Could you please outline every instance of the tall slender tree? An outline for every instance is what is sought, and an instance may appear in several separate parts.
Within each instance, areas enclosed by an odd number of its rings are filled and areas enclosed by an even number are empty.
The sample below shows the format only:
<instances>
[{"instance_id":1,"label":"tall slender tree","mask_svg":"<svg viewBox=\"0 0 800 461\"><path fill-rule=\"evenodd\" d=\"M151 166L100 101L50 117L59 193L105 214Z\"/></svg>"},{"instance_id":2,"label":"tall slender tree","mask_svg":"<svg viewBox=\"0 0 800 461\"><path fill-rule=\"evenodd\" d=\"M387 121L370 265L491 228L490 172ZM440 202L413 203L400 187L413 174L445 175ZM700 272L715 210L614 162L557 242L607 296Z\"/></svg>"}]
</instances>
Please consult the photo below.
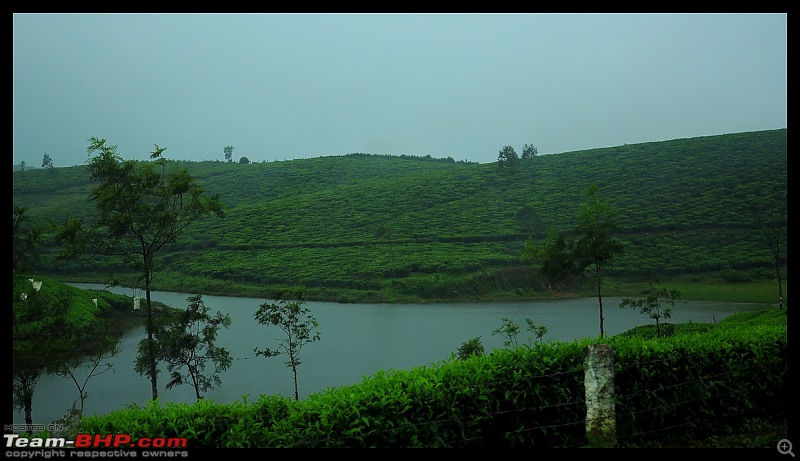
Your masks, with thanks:
<instances>
[{"instance_id":1,"label":"tall slender tree","mask_svg":"<svg viewBox=\"0 0 800 461\"><path fill-rule=\"evenodd\" d=\"M302 347L308 343L317 341L321 338L319 332L313 330L319 326L317 319L303 305L302 293L298 292L292 294L280 295L278 301L273 303L263 303L253 316L260 324L278 326L284 333L285 338L279 338L267 335L269 338L280 343L276 349L267 348L263 349L254 348L254 352L257 356L261 355L267 358L277 356L285 353L288 357L285 364L293 371L295 399L299 400L297 376L297 368L301 363L299 356Z\"/></svg>"},{"instance_id":2,"label":"tall slender tree","mask_svg":"<svg viewBox=\"0 0 800 461\"><path fill-rule=\"evenodd\" d=\"M602 295L602 286L606 269L611 265L613 258L624 251L623 242L614 236L617 231L616 218L617 210L600 197L598 186L593 184L584 191L585 202L580 205L575 233L578 237L569 241L552 229L546 242L540 244L533 239L527 241L521 252L523 259L540 264L539 274L546 277L552 282L561 282L575 275L590 279L595 287L599 304L600 322L600 337L604 337L604 309Z\"/></svg>"},{"instance_id":3,"label":"tall slender tree","mask_svg":"<svg viewBox=\"0 0 800 461\"><path fill-rule=\"evenodd\" d=\"M61 225L56 238L66 244L60 258L85 258L100 255L118 258L139 275L139 282L144 284L146 299L147 360L149 364L146 374L151 380L152 400L158 398L156 346L153 337L154 317L151 294L156 265L156 256L162 249L176 242L186 228L210 214L223 217L223 205L217 195L207 195L186 169L176 166L168 172L167 161L162 155L166 149L157 145L151 155L155 162L142 162L121 159L116 146L107 144L105 139L89 138L88 154L92 157L89 163L90 179L96 183L89 194L98 212L98 219L85 227L81 218L73 218ZM111 286L120 284L115 274L109 274Z\"/></svg>"},{"instance_id":4,"label":"tall slender tree","mask_svg":"<svg viewBox=\"0 0 800 461\"><path fill-rule=\"evenodd\" d=\"M576 269L587 277L591 279L596 289L599 306L600 320L600 338L604 337L604 315L602 295L602 287L604 276L604 272L612 263L614 257L623 252L624 248L621 241L613 236L618 231L615 219L618 213L609 203L601 198L598 185L593 184L584 191L586 200L580 207L578 215L578 224L579 236L575 242L574 250Z\"/></svg>"},{"instance_id":5,"label":"tall slender tree","mask_svg":"<svg viewBox=\"0 0 800 461\"><path fill-rule=\"evenodd\" d=\"M784 183L783 189L775 198L773 205L767 206L761 208L753 207L753 213L755 224L762 231L769 250L776 276L778 291L778 295L779 309L783 309L784 304L783 299L783 278L782 268L785 264L786 257L787 225L787 196L786 187Z\"/></svg>"}]
</instances>

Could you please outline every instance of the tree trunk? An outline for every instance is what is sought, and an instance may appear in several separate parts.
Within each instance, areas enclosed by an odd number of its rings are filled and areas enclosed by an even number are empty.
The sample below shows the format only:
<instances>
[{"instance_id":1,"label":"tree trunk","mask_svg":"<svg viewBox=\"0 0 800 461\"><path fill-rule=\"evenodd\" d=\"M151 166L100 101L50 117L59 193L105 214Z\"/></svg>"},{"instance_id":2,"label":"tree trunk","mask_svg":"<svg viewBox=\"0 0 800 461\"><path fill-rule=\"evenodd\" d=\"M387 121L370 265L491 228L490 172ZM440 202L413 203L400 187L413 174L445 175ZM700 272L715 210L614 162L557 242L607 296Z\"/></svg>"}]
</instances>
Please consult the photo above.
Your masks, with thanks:
<instances>
[{"instance_id":1,"label":"tree trunk","mask_svg":"<svg viewBox=\"0 0 800 461\"><path fill-rule=\"evenodd\" d=\"M147 330L150 374L152 397L153 401L157 400L158 396L156 359L155 354L155 344L153 336L154 323L151 296L151 280L152 276L150 268L146 269L145 278L146 301L147 307ZM145 262L146 266L149 267L148 263Z\"/></svg>"},{"instance_id":2,"label":"tree trunk","mask_svg":"<svg viewBox=\"0 0 800 461\"><path fill-rule=\"evenodd\" d=\"M600 338L604 338L604 319L603 306L601 294L601 283L602 285L601 269L598 262L595 269L596 271L596 281L597 295L599 303L600 323Z\"/></svg>"},{"instance_id":3,"label":"tree trunk","mask_svg":"<svg viewBox=\"0 0 800 461\"><path fill-rule=\"evenodd\" d=\"M30 428L32 424L32 393L26 393L24 407L25 418L25 422Z\"/></svg>"}]
</instances>

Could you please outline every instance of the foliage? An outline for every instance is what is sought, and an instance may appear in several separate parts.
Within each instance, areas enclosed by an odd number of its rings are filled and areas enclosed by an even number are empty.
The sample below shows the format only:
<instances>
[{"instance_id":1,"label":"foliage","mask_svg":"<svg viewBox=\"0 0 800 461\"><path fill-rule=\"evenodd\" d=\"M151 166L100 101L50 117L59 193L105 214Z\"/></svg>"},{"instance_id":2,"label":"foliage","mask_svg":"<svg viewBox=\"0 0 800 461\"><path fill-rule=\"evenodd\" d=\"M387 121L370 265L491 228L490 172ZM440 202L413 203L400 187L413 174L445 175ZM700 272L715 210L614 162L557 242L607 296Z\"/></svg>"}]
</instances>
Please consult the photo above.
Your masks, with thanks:
<instances>
[{"instance_id":1,"label":"foliage","mask_svg":"<svg viewBox=\"0 0 800 461\"><path fill-rule=\"evenodd\" d=\"M29 213L29 208L13 204L13 211L12 252L13 276L15 285L31 268L37 261L40 254L40 250L39 246L42 233L41 225L34 222Z\"/></svg>"},{"instance_id":2,"label":"foliage","mask_svg":"<svg viewBox=\"0 0 800 461\"><path fill-rule=\"evenodd\" d=\"M501 335L504 339L504 347L516 347L518 344L516 338L520 331L519 326L515 322L508 318L503 318L501 326L492 331L492 335Z\"/></svg>"},{"instance_id":3,"label":"foliage","mask_svg":"<svg viewBox=\"0 0 800 461\"><path fill-rule=\"evenodd\" d=\"M72 363L81 361L95 350L106 346L105 337L99 334L108 316L106 310L110 307L105 299L95 305L90 295L51 279L37 278L20 279L14 288L12 331L12 366L14 406L26 413L26 420L29 419L36 384L42 373L59 374Z\"/></svg>"},{"instance_id":4,"label":"foliage","mask_svg":"<svg viewBox=\"0 0 800 461\"><path fill-rule=\"evenodd\" d=\"M604 337L604 317L602 295L603 278L607 269L612 263L613 259L624 250L623 244L615 235L618 231L616 220L619 211L600 197L598 185L593 184L587 188L585 192L586 201L581 204L578 215L578 229L579 235L575 241L572 260L577 271L582 274L588 274L595 286L599 305L600 319L600 338Z\"/></svg>"},{"instance_id":5,"label":"foliage","mask_svg":"<svg viewBox=\"0 0 800 461\"><path fill-rule=\"evenodd\" d=\"M185 310L168 314L155 335L158 346L159 359L165 362L170 373L170 380L166 386L167 390L179 385L188 384L194 388L196 399L200 400L207 391L223 384L219 375L231 366L232 360L226 348L215 345L219 328L228 328L231 324L230 316L218 311L214 316L209 313L210 309L205 305L201 295L195 294L187 298L188 304ZM204 374L207 361L213 362L214 370L211 374Z\"/></svg>"},{"instance_id":6,"label":"foliage","mask_svg":"<svg viewBox=\"0 0 800 461\"><path fill-rule=\"evenodd\" d=\"M42 168L47 168L53 171L53 160L50 156L49 154L45 153L42 157Z\"/></svg>"},{"instance_id":7,"label":"foliage","mask_svg":"<svg viewBox=\"0 0 800 461\"><path fill-rule=\"evenodd\" d=\"M515 172L519 163L520 158L512 146L506 145L499 151L498 160L498 166L501 168L505 168L511 173Z\"/></svg>"},{"instance_id":8,"label":"foliage","mask_svg":"<svg viewBox=\"0 0 800 461\"><path fill-rule=\"evenodd\" d=\"M534 323L532 319L528 318L525 318L526 326L526 330L533 333L536 339L541 342L544 335L546 335L548 331L547 327L544 325L538 325Z\"/></svg>"},{"instance_id":9,"label":"foliage","mask_svg":"<svg viewBox=\"0 0 800 461\"><path fill-rule=\"evenodd\" d=\"M458 359L465 360L473 356L481 356L485 354L485 348L481 340L480 336L476 337L473 337L461 344L457 352Z\"/></svg>"},{"instance_id":10,"label":"foliage","mask_svg":"<svg viewBox=\"0 0 800 461\"><path fill-rule=\"evenodd\" d=\"M538 149L532 144L525 144L522 151L521 158L524 159L529 159L538 155Z\"/></svg>"},{"instance_id":11,"label":"foliage","mask_svg":"<svg viewBox=\"0 0 800 461\"><path fill-rule=\"evenodd\" d=\"M492 331L492 335L501 335L504 339L504 347L518 347L517 337L520 331L519 325L509 318L503 318L501 326ZM526 331L533 333L537 340L541 342L544 335L547 334L547 327L543 325L538 325L529 318L525 318L526 326ZM531 337L529 338L528 346L530 344Z\"/></svg>"},{"instance_id":12,"label":"foliage","mask_svg":"<svg viewBox=\"0 0 800 461\"><path fill-rule=\"evenodd\" d=\"M25 411L26 424L32 424L31 413L34 392L40 376L58 364L64 357L69 329L64 328L70 301L68 298L58 298L40 293L44 284L41 280L30 279L26 280L15 280L12 305L12 371L13 385L12 389L14 408Z\"/></svg>"},{"instance_id":13,"label":"foliage","mask_svg":"<svg viewBox=\"0 0 800 461\"><path fill-rule=\"evenodd\" d=\"M13 358L12 368L14 401L15 408L25 410L28 425L37 381L42 373L60 374L72 379L79 391L81 406L74 411L78 416L82 411L83 403L88 396L87 389L89 379L110 369L110 364L102 362L115 353L115 344L129 327L141 324L140 319L131 318L130 298L105 291L82 290L46 277L21 278L14 289L12 340ZM88 359L91 372L82 382L76 379L75 370Z\"/></svg>"},{"instance_id":14,"label":"foliage","mask_svg":"<svg viewBox=\"0 0 800 461\"><path fill-rule=\"evenodd\" d=\"M24 410L26 424L32 424L32 409L34 392L40 376L52 366L54 361L63 358L64 344L62 340L65 332L63 325L69 303L68 299L58 300L47 294L52 289L40 279L28 278L28 271L40 255L41 226L30 217L27 207L13 204L12 259L13 268L12 275L12 396L14 408ZM46 293L40 293L44 285Z\"/></svg>"},{"instance_id":15,"label":"foliage","mask_svg":"<svg viewBox=\"0 0 800 461\"><path fill-rule=\"evenodd\" d=\"M539 266L538 273L549 281L550 286L562 284L580 272L576 269L574 242L568 241L554 230L551 230L547 239L541 243L530 237L521 252L523 260Z\"/></svg>"},{"instance_id":16,"label":"foliage","mask_svg":"<svg viewBox=\"0 0 800 461\"><path fill-rule=\"evenodd\" d=\"M743 418L787 417L789 408L785 401L789 390L785 383L788 370L786 315L784 310L772 309L767 311L732 315L702 333L695 330L685 334L676 333L667 338L614 337L609 340L615 354L615 391L619 408L617 430L628 443L646 441L661 430L662 436L686 440L724 433L734 429Z\"/></svg>"},{"instance_id":17,"label":"foliage","mask_svg":"<svg viewBox=\"0 0 800 461\"><path fill-rule=\"evenodd\" d=\"M537 244L535 240L529 239L522 251L522 257L527 260L540 263L539 274L546 277L553 283L563 282L573 275L580 275L589 278L595 287L599 305L600 319L600 338L604 337L604 316L602 296L602 289L605 272L615 257L623 252L624 248L622 242L614 236L618 232L615 220L618 211L599 196L599 187L594 183L584 190L585 201L579 207L575 240L567 241L564 237L552 230L547 241Z\"/></svg>"},{"instance_id":18,"label":"foliage","mask_svg":"<svg viewBox=\"0 0 800 461\"><path fill-rule=\"evenodd\" d=\"M266 302L261 304L253 317L262 325L270 325L279 327L284 333L285 338L277 338L266 334L271 339L279 342L279 346L275 349L265 348L260 350L257 346L254 350L255 356L273 357L283 354L287 355L286 366L292 369L295 392L295 400L299 399L297 376L297 367L302 363L299 359L299 355L304 345L319 340L320 336L319 331L312 331L319 326L318 321L310 312L308 308L302 307L305 302L302 298L302 292L297 291L280 296L277 302L270 303Z\"/></svg>"},{"instance_id":19,"label":"foliage","mask_svg":"<svg viewBox=\"0 0 800 461\"><path fill-rule=\"evenodd\" d=\"M665 287L658 288L651 282L649 290L645 293L643 297L629 298L623 298L619 305L620 308L630 307L639 310L641 314L645 314L656 321L656 327L657 337L661 337L660 322L661 319L667 320L671 318L672 310L676 299L680 296L680 292L675 289L668 289ZM669 305L662 305L663 302Z\"/></svg>"},{"instance_id":20,"label":"foliage","mask_svg":"<svg viewBox=\"0 0 800 461\"><path fill-rule=\"evenodd\" d=\"M98 212L97 221L85 227L80 218L71 217L60 226L55 238L66 244L62 259L77 259L103 255L115 258L137 273L146 293L147 333L149 367L144 374L150 377L153 400L157 398L157 372L154 333L153 311L150 295L156 264L156 255L169 245L175 243L187 227L209 214L223 215L222 204L217 195L204 195L204 191L185 168L174 167L167 172L167 161L163 156L164 148L156 145L150 157L156 161L144 164L134 160L124 161L117 152L117 146L106 144L106 140L92 137L87 152L91 155L97 153L89 162L89 176L97 184L91 189L90 196ZM112 286L119 283L113 273L110 277Z\"/></svg>"}]
</instances>

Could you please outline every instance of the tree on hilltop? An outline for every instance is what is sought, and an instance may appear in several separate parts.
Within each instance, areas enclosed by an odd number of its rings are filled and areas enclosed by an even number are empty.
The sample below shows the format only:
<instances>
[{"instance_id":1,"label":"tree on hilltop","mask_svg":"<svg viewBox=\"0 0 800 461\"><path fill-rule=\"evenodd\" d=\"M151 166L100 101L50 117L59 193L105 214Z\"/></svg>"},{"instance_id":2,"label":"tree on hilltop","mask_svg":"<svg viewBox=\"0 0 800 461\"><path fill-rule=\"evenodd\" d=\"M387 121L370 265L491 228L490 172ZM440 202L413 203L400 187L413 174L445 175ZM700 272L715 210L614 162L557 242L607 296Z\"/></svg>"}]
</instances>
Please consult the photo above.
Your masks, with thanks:
<instances>
[{"instance_id":1,"label":"tree on hilltop","mask_svg":"<svg viewBox=\"0 0 800 461\"><path fill-rule=\"evenodd\" d=\"M519 162L519 156L511 145L506 145L499 151L498 160L498 166L501 168L506 168L511 174L515 171L517 166Z\"/></svg>"},{"instance_id":2,"label":"tree on hilltop","mask_svg":"<svg viewBox=\"0 0 800 461\"><path fill-rule=\"evenodd\" d=\"M523 159L528 159L534 157L538 155L538 149L532 144L524 144L523 149L521 157Z\"/></svg>"}]
</instances>

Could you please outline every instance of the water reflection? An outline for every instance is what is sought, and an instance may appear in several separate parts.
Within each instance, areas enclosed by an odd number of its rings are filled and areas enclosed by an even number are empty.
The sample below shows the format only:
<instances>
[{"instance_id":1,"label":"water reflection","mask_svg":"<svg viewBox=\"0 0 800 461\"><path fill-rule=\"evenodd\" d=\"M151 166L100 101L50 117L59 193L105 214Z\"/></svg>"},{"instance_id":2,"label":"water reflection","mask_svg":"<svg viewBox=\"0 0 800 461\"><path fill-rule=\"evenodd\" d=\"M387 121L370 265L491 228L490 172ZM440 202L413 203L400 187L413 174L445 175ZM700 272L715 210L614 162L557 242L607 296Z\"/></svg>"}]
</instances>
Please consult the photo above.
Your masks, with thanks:
<instances>
[{"instance_id":1,"label":"water reflection","mask_svg":"<svg viewBox=\"0 0 800 461\"><path fill-rule=\"evenodd\" d=\"M455 353L462 343L474 337L480 337L487 351L503 347L503 337L491 334L507 317L521 326L518 342L527 342L529 334L525 329L525 317L549 329L543 340L568 341L599 335L599 309L596 297L564 300L524 302L420 304L349 304L309 301L304 304L319 321L320 341L305 345L301 351L298 372L298 386L301 399L331 387L355 384L380 370L405 369L436 364ZM291 370L285 366L286 356L267 358L254 356L253 348L276 347L276 343L267 336L268 329L254 320L253 315L265 299L212 296L203 296L203 301L213 314L218 310L231 315L232 325L228 330L220 330L217 345L227 348L234 359L230 369L221 374L223 385L207 393L204 398L221 403L240 401L246 396L253 402L260 394L277 394L294 397L294 384ZM128 333L120 342L121 353L108 361L114 362L113 371L91 378L87 385L86 415L106 413L130 404L147 405L151 397L150 380L133 372L137 342L145 336L144 327ZM33 403L33 422L46 424L61 417L78 397L78 390L70 378L43 375L37 385ZM718 321L736 312L764 309L761 304L677 301L669 323ZM621 298L604 298L605 331L607 335L619 334L633 327L655 321L633 309L618 309ZM195 399L191 386L181 386L168 390L163 389L169 376L163 368L159 378L159 401L193 403ZM187 305L188 293L152 292L153 299L181 309ZM84 289L105 289L101 284L71 284ZM116 287L108 291L134 296L133 290ZM15 410L13 423L24 423L24 414ZM91 370L79 369L79 380ZM280 336L279 331L273 329L272 336Z\"/></svg>"}]
</instances>

